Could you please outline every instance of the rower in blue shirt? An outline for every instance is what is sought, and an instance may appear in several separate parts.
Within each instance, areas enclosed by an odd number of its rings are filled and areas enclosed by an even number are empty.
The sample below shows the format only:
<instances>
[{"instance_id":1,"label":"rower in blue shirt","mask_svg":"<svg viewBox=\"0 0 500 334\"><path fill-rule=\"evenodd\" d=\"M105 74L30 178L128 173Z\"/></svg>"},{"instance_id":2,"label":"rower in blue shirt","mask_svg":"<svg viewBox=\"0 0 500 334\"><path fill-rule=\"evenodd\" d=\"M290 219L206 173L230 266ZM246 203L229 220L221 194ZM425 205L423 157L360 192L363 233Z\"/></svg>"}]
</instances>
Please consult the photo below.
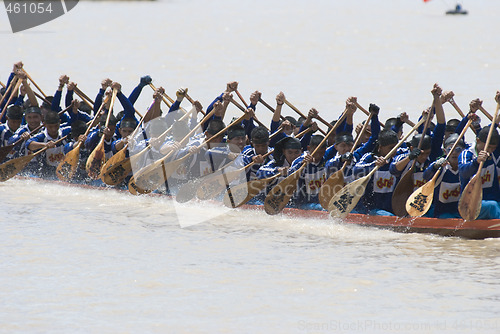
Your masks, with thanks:
<instances>
[{"instance_id":1,"label":"rower in blue shirt","mask_svg":"<svg viewBox=\"0 0 500 334\"><path fill-rule=\"evenodd\" d=\"M392 209L392 196L396 183L396 177L390 173L389 169L393 156L387 160L383 158L398 144L398 136L394 131L385 129L380 132L374 151L366 154L354 166L352 172L354 178L359 178L367 175L375 166L379 167L367 184L365 192L358 204L353 212L358 213L362 213L374 215L381 215L390 216L394 215Z\"/></svg>"},{"instance_id":2,"label":"rower in blue shirt","mask_svg":"<svg viewBox=\"0 0 500 334\"><path fill-rule=\"evenodd\" d=\"M464 150L466 146L463 140L461 139L447 160L443 157L430 164L430 165L424 172L423 177L425 181L429 181L441 167L441 173L437 179L434 191L433 202L431 208L425 216L431 216L439 218L461 218L458 209L458 203L461 192L458 164L458 160L460 153ZM446 138L444 151L446 155L452 148L459 136L458 134L453 133Z\"/></svg>"},{"instance_id":3,"label":"rower in blue shirt","mask_svg":"<svg viewBox=\"0 0 500 334\"><path fill-rule=\"evenodd\" d=\"M464 189L472 177L476 174L480 162L484 162L481 174L483 192L481 210L478 219L500 219L500 197L499 176L500 150L498 145L500 136L499 135L497 129L493 129L492 136L487 150L485 150L485 146L490 126L482 127L476 138L475 146L461 152L458 160L458 164L461 187Z\"/></svg>"}]
</instances>

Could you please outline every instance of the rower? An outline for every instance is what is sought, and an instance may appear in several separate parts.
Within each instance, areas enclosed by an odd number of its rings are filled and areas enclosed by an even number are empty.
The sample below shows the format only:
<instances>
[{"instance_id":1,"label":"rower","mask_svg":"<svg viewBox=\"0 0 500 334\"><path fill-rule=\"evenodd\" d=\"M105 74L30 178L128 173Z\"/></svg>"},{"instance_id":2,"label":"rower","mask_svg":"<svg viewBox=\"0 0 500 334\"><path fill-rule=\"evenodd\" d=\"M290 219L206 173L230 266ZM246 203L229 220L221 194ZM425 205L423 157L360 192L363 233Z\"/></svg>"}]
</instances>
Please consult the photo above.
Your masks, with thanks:
<instances>
[{"instance_id":1,"label":"rower","mask_svg":"<svg viewBox=\"0 0 500 334\"><path fill-rule=\"evenodd\" d=\"M476 138L475 146L465 150L461 153L458 160L458 166L461 186L464 190L470 179L477 173L480 161L484 162L481 173L482 185L482 197L481 210L477 219L500 219L500 203L498 202L500 197L500 190L498 172L500 160L500 150L498 146L500 136L499 135L497 129L493 129L492 136L487 150L484 150L489 131L491 125L482 128Z\"/></svg>"},{"instance_id":2,"label":"rower","mask_svg":"<svg viewBox=\"0 0 500 334\"><path fill-rule=\"evenodd\" d=\"M460 154L466 147L465 142L461 139L457 144L454 150L447 160L443 157L435 161L424 171L423 175L424 181L429 181L442 166L442 171L436 181L437 186L434 189L433 204L425 216L441 218L461 218L458 209L458 203L461 192L458 165L458 158ZM447 155L459 137L457 133L452 133L447 138L444 145L444 151Z\"/></svg>"},{"instance_id":3,"label":"rower","mask_svg":"<svg viewBox=\"0 0 500 334\"><path fill-rule=\"evenodd\" d=\"M10 105L7 108L6 116L7 114L7 119L6 123L0 125L0 147L3 147L9 145L9 139L14 135L16 131L20 128L23 117L23 110L21 106L15 105ZM9 160L13 158L15 154L15 151L11 151L6 157L5 160Z\"/></svg>"},{"instance_id":4,"label":"rower","mask_svg":"<svg viewBox=\"0 0 500 334\"><path fill-rule=\"evenodd\" d=\"M378 119L379 107L374 104L370 104L369 111L372 114L370 128L371 126L370 137L365 142L359 141L363 144L357 148L353 153L351 153L354 143L353 136L349 133L342 133L337 135L335 141L334 145L337 152L336 156L333 158L328 160L325 166L327 169L327 178L335 172L341 169L343 164L347 161L349 163L344 172L344 179L347 184L353 181L352 173L352 169L357 162L367 153L372 152L375 146L380 130L380 124Z\"/></svg>"},{"instance_id":5,"label":"rower","mask_svg":"<svg viewBox=\"0 0 500 334\"><path fill-rule=\"evenodd\" d=\"M396 182L396 177L389 172L389 166L393 159L385 160L384 157L395 147L398 142L398 135L394 131L385 129L380 132L375 149L371 152L364 155L355 165L352 170L353 178L359 178L368 174L376 166L380 166L367 184L365 193L360 200L357 206L353 212L375 215L393 216L392 209L392 196Z\"/></svg>"},{"instance_id":6,"label":"rower","mask_svg":"<svg viewBox=\"0 0 500 334\"><path fill-rule=\"evenodd\" d=\"M307 163L306 167L302 170L298 183L298 186L293 199L297 206L302 209L323 210L322 206L319 203L319 190L324 182L326 181L326 170L325 165L326 161L325 156L326 148L326 142L324 142L320 148L316 150L319 144L323 141L324 137L320 135L313 135L308 146L308 151L304 152L300 157L294 160L291 166L288 170L288 175L290 175L301 167L303 162ZM316 151L315 154L311 156L310 152Z\"/></svg>"},{"instance_id":7,"label":"rower","mask_svg":"<svg viewBox=\"0 0 500 334\"><path fill-rule=\"evenodd\" d=\"M45 152L38 156L38 160L40 167L38 172L39 176L51 179L56 179L56 169L59 164L64 158L64 145L69 142L69 139L65 139L57 144L54 143L71 132L71 127L60 127L61 121L57 112L53 111L48 111L44 119L44 128L42 132L31 138L26 141L26 147L31 151L36 151L43 148L48 147L48 148Z\"/></svg>"},{"instance_id":8,"label":"rower","mask_svg":"<svg viewBox=\"0 0 500 334\"><path fill-rule=\"evenodd\" d=\"M20 126L13 136L12 135L8 141L8 145L11 145L15 143L21 138L24 138L20 145L16 145L13 150L16 150L15 156L18 157L27 155L28 153L25 146L26 140L28 140L35 129L41 125L42 120L42 116L40 108L36 106L32 106L27 108L24 114L24 119L26 120L26 124ZM39 129L37 132L41 131ZM34 163L32 161L30 164Z\"/></svg>"}]
</instances>

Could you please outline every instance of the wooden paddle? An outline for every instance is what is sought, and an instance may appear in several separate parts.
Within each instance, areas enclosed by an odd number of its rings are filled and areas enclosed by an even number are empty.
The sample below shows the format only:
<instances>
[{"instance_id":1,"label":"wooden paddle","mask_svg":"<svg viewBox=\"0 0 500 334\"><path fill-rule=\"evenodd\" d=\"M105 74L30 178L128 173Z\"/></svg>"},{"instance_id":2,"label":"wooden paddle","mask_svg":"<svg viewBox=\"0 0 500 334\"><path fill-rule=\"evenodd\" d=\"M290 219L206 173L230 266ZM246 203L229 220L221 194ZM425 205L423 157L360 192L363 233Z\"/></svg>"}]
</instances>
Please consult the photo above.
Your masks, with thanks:
<instances>
[{"instance_id":1,"label":"wooden paddle","mask_svg":"<svg viewBox=\"0 0 500 334\"><path fill-rule=\"evenodd\" d=\"M365 193L366 186L370 179L379 168L378 166L375 166L367 175L352 182L343 187L342 189L333 196L328 206L328 210L332 218L345 218L357 204L359 200ZM384 158L386 160L390 158L395 154L397 150L406 140L425 120L422 118L410 131Z\"/></svg>"},{"instance_id":2,"label":"wooden paddle","mask_svg":"<svg viewBox=\"0 0 500 334\"><path fill-rule=\"evenodd\" d=\"M279 172L278 174L268 178L252 180L251 181L233 186L227 189L223 201L224 205L230 208L236 208L246 203L259 194L267 185L281 176Z\"/></svg>"},{"instance_id":3,"label":"wooden paddle","mask_svg":"<svg viewBox=\"0 0 500 334\"><path fill-rule=\"evenodd\" d=\"M10 160L0 165L0 182L3 182L11 178L17 174L24 169L24 168L33 158L49 149L49 146L41 149L34 153L29 154L15 159ZM67 135L54 142L56 145L65 139L66 139Z\"/></svg>"},{"instance_id":4,"label":"wooden paddle","mask_svg":"<svg viewBox=\"0 0 500 334\"><path fill-rule=\"evenodd\" d=\"M193 153L189 153L177 160L171 161L167 163L166 160L170 158L176 151L171 151L162 158L143 168L134 174L134 178L135 186L139 189L146 191L151 191L156 189L163 185L174 172L191 157ZM237 122L241 121L246 115L242 115L240 118L200 145L199 144L198 149L207 144L215 138L222 135L228 128ZM203 120L195 126L180 142L180 145L184 145L189 139L198 129L203 124ZM216 112L214 107L203 119L209 119Z\"/></svg>"},{"instance_id":5,"label":"wooden paddle","mask_svg":"<svg viewBox=\"0 0 500 334\"><path fill-rule=\"evenodd\" d=\"M493 118L485 109L482 105L477 108L482 111L485 116L491 121L493 120Z\"/></svg>"},{"instance_id":6,"label":"wooden paddle","mask_svg":"<svg viewBox=\"0 0 500 334\"><path fill-rule=\"evenodd\" d=\"M199 199L204 200L212 198L225 190L231 193L231 183L242 176L242 173L246 173L246 169L255 164L255 161L239 169L230 171L225 171L225 168L229 167L232 162L231 162L220 169L209 175L202 181L196 182L197 186L196 194ZM192 195L189 199L188 189L184 189L180 200L187 201L194 197L194 189ZM297 134L296 138L300 138L312 129L310 127ZM275 131L270 138L271 139L282 131ZM263 157L266 157L274 152L274 149L266 153ZM195 185L185 186L190 189ZM243 184L247 184L246 180Z\"/></svg>"},{"instance_id":7,"label":"wooden paddle","mask_svg":"<svg viewBox=\"0 0 500 334\"><path fill-rule=\"evenodd\" d=\"M427 213L433 201L434 191L436 181L442 169L442 165L435 173L432 179L420 187L411 194L406 203L406 210L410 216L415 217L419 217ZM470 126L473 120L469 120L460 134L458 138L444 159L448 160L451 154L455 149L460 140L462 139L465 133Z\"/></svg>"},{"instance_id":8,"label":"wooden paddle","mask_svg":"<svg viewBox=\"0 0 500 334\"><path fill-rule=\"evenodd\" d=\"M272 188L265 198L264 207L267 214L274 215L282 211L282 210L287 204L297 188L297 184L303 170L307 166L304 161L299 169L298 169ZM311 154L314 155L319 148L325 143L329 135L335 131L348 114L346 109L337 123L333 126L330 129L321 142Z\"/></svg>"},{"instance_id":9,"label":"wooden paddle","mask_svg":"<svg viewBox=\"0 0 500 334\"><path fill-rule=\"evenodd\" d=\"M197 190L196 194L199 200L207 200L213 198L219 194L223 191L227 189L231 183L238 179L245 177L244 183L246 183L246 171L256 163L253 161L245 166L241 168L233 170L228 171L223 168L210 175L210 177L205 180L205 182L201 183ZM275 150L271 150L262 156L264 159L268 157Z\"/></svg>"},{"instance_id":10,"label":"wooden paddle","mask_svg":"<svg viewBox=\"0 0 500 334\"><path fill-rule=\"evenodd\" d=\"M59 164L56 169L56 176L62 181L70 181L73 177L77 169L80 158L80 150L83 143L82 141L78 140L76 144L72 150L65 154L64 158ZM91 129L96 126L99 119L98 115L100 115L102 109L107 102L108 97L102 103L98 111L95 115L92 121L87 126L84 136L87 136ZM67 109L71 108L72 106L71 104Z\"/></svg>"},{"instance_id":11,"label":"wooden paddle","mask_svg":"<svg viewBox=\"0 0 500 334\"><path fill-rule=\"evenodd\" d=\"M162 94L162 99L165 104L170 108L172 103L174 103L174 99L173 101L167 94ZM155 86L151 83L148 85L155 91L157 90ZM168 102L167 100L166 98L168 98Z\"/></svg>"},{"instance_id":12,"label":"wooden paddle","mask_svg":"<svg viewBox=\"0 0 500 334\"><path fill-rule=\"evenodd\" d=\"M368 111L357 102L357 99L354 99L353 102L359 110L360 109L366 116L370 116L370 115L369 111ZM385 128L385 124L384 123L379 121L380 124L382 128ZM413 127L414 125L414 123L408 120L408 124Z\"/></svg>"},{"instance_id":13,"label":"wooden paddle","mask_svg":"<svg viewBox=\"0 0 500 334\"><path fill-rule=\"evenodd\" d=\"M5 91L4 95L1 97L0 101L0 105L1 105L9 94L17 84L17 83L19 80L19 79L16 75L11 81L9 85ZM8 103L7 102L4 106L5 109L8 105ZM3 109L2 111L2 117L3 115Z\"/></svg>"},{"instance_id":14,"label":"wooden paddle","mask_svg":"<svg viewBox=\"0 0 500 334\"><path fill-rule=\"evenodd\" d=\"M93 109L94 103L87 95L82 92L79 88L75 86L74 88L74 92L81 98L83 102L87 104L91 109Z\"/></svg>"},{"instance_id":15,"label":"wooden paddle","mask_svg":"<svg viewBox=\"0 0 500 334\"><path fill-rule=\"evenodd\" d=\"M270 111L274 113L275 111L276 110L272 107L261 98L259 98L259 102L269 109ZM286 118L280 114L280 118L283 122L284 120L285 122Z\"/></svg>"},{"instance_id":16,"label":"wooden paddle","mask_svg":"<svg viewBox=\"0 0 500 334\"><path fill-rule=\"evenodd\" d=\"M482 196L482 182L481 171L485 161L480 161L478 169L476 173L470 180L465 188L462 192L458 205L458 209L461 216L465 221L471 221L475 220L478 216L480 212L481 208ZM493 122L490 127L487 139L483 150L487 151L488 149L492 134L495 127ZM493 118L496 122L500 106L500 103L497 103L496 111Z\"/></svg>"},{"instance_id":17,"label":"wooden paddle","mask_svg":"<svg viewBox=\"0 0 500 334\"><path fill-rule=\"evenodd\" d=\"M119 152L116 155L121 154L113 161L111 161L115 155L109 160L111 165L107 168L103 167L104 172L101 171L101 178L107 185L116 185L122 182L133 170L133 161L140 161L143 155L149 152L152 146L149 142L146 147L139 152L130 157L126 158L126 149L128 148L128 144ZM165 138L172 130L175 125L175 123L157 137L159 141L163 141ZM134 181L132 181L132 190L136 195L138 190L142 193L148 193L151 191L140 189L135 185ZM178 121L184 121L195 109L194 107L191 111L181 117ZM143 119L143 120L147 117L147 113ZM133 138L134 136L129 137Z\"/></svg>"},{"instance_id":18,"label":"wooden paddle","mask_svg":"<svg viewBox=\"0 0 500 334\"><path fill-rule=\"evenodd\" d=\"M89 177L93 179L98 179L101 171L102 167L106 160L104 146L105 136L103 133L98 144L89 156L86 163L86 170ZM113 111L114 102L115 102L118 91L117 88L113 89L110 106L108 109L108 113L105 124L105 128L107 128L109 124L110 117Z\"/></svg>"},{"instance_id":19,"label":"wooden paddle","mask_svg":"<svg viewBox=\"0 0 500 334\"><path fill-rule=\"evenodd\" d=\"M12 144L6 146L0 147L0 161L3 161L5 158L12 150L15 146L23 142L24 140L23 138L19 138L17 141ZM38 126L30 132L30 137L36 134L43 126L43 124L41 124ZM59 112L59 115L67 111L72 107L70 106Z\"/></svg>"},{"instance_id":20,"label":"wooden paddle","mask_svg":"<svg viewBox=\"0 0 500 334\"><path fill-rule=\"evenodd\" d=\"M186 90L185 95L186 99L191 103L193 107L195 106L195 102L188 94ZM198 111L204 116L207 114L202 110L196 110Z\"/></svg>"},{"instance_id":21,"label":"wooden paddle","mask_svg":"<svg viewBox=\"0 0 500 334\"><path fill-rule=\"evenodd\" d=\"M404 173L396 185L393 193L392 200L392 207L393 213L397 216L403 217L407 215L406 208L406 202L409 197L414 191L414 171L417 159L410 162L411 164L410 168ZM431 109L426 120L418 146L418 148L421 148L424 138L431 121L434 108Z\"/></svg>"},{"instance_id":22,"label":"wooden paddle","mask_svg":"<svg viewBox=\"0 0 500 334\"><path fill-rule=\"evenodd\" d=\"M237 102L233 99L231 99L231 102L243 112L246 112L247 109L242 106ZM254 114L253 120L254 118L255 122L269 131L269 129L261 122L257 119L255 115Z\"/></svg>"},{"instance_id":23,"label":"wooden paddle","mask_svg":"<svg viewBox=\"0 0 500 334\"><path fill-rule=\"evenodd\" d=\"M332 174L323 184L320 189L319 196L319 202L324 209L327 210L329 202L335 193L344 187L345 183L344 178L344 172L350 161L345 161L341 169ZM350 151L351 155L355 151L363 134L372 118L373 114L369 112L368 118L365 122L361 130L358 134L352 147Z\"/></svg>"},{"instance_id":24,"label":"wooden paddle","mask_svg":"<svg viewBox=\"0 0 500 334\"><path fill-rule=\"evenodd\" d=\"M2 119L10 103L16 94L22 82L21 80L18 80L15 85L15 86L10 95L3 109L0 114L0 119ZM6 93L4 96L7 95Z\"/></svg>"},{"instance_id":25,"label":"wooden paddle","mask_svg":"<svg viewBox=\"0 0 500 334\"><path fill-rule=\"evenodd\" d=\"M297 114L305 119L307 118L304 114L287 100L285 98L284 103L288 106L297 113ZM330 127L331 129L332 125L319 116L318 116L314 118L316 118L321 122L328 126L329 129ZM324 130L320 129L319 130L322 134L326 136L326 132Z\"/></svg>"},{"instance_id":26,"label":"wooden paddle","mask_svg":"<svg viewBox=\"0 0 500 334\"><path fill-rule=\"evenodd\" d=\"M24 68L23 69L23 70L27 77L39 91L43 96L46 100L47 98L47 96L36 83Z\"/></svg>"}]
</instances>

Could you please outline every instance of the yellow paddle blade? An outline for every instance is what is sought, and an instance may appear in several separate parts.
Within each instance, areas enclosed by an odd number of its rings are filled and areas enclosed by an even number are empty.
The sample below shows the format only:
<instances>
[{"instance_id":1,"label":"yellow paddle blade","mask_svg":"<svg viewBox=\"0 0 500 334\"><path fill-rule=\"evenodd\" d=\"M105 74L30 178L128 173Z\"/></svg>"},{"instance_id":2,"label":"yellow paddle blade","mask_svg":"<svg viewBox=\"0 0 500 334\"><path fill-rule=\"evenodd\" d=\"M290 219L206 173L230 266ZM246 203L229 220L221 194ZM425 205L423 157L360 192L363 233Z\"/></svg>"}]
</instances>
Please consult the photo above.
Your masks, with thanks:
<instances>
[{"instance_id":1,"label":"yellow paddle blade","mask_svg":"<svg viewBox=\"0 0 500 334\"><path fill-rule=\"evenodd\" d=\"M105 156L104 143L103 136L99 143L89 156L86 163L86 170L89 177L93 179L98 179L103 165L105 161Z\"/></svg>"},{"instance_id":2,"label":"yellow paddle blade","mask_svg":"<svg viewBox=\"0 0 500 334\"><path fill-rule=\"evenodd\" d=\"M458 210L462 218L467 221L472 221L476 219L479 215L481 209L482 195L482 179L478 172L469 182L463 191L459 200L458 206Z\"/></svg>"},{"instance_id":3,"label":"yellow paddle blade","mask_svg":"<svg viewBox=\"0 0 500 334\"><path fill-rule=\"evenodd\" d=\"M114 186L119 184L132 172L132 168L130 158L126 158L120 162L114 164L110 167L103 173L101 173L101 180L105 183L109 185Z\"/></svg>"},{"instance_id":4,"label":"yellow paddle blade","mask_svg":"<svg viewBox=\"0 0 500 334\"><path fill-rule=\"evenodd\" d=\"M269 178L263 179L253 180L246 183L239 184L235 186L232 186L225 192L223 201L224 205L230 208L236 208L246 203L261 192L272 180L276 179L280 175L276 175Z\"/></svg>"},{"instance_id":5,"label":"yellow paddle blade","mask_svg":"<svg viewBox=\"0 0 500 334\"><path fill-rule=\"evenodd\" d=\"M343 171L339 170L331 175L320 188L319 197L319 202L324 209L328 210L328 205L332 197L345 186Z\"/></svg>"},{"instance_id":6,"label":"yellow paddle blade","mask_svg":"<svg viewBox=\"0 0 500 334\"><path fill-rule=\"evenodd\" d=\"M227 171L223 170L221 171L219 170L215 172L210 176L203 182L199 186L196 193L197 197L202 200L207 200L212 198L216 196L225 190L232 184L230 183L238 182L238 184L245 183L247 182L245 170L238 169L238 170Z\"/></svg>"},{"instance_id":7,"label":"yellow paddle blade","mask_svg":"<svg viewBox=\"0 0 500 334\"><path fill-rule=\"evenodd\" d=\"M126 159L127 146L126 146L109 158L102 167L101 172L99 177L102 179L102 175L108 170L112 168L115 164L119 163Z\"/></svg>"},{"instance_id":8,"label":"yellow paddle blade","mask_svg":"<svg viewBox=\"0 0 500 334\"><path fill-rule=\"evenodd\" d=\"M0 182L3 182L11 178L17 174L34 158L34 154L30 153L29 155L24 156L14 159L8 161L0 165Z\"/></svg>"},{"instance_id":9,"label":"yellow paddle blade","mask_svg":"<svg viewBox=\"0 0 500 334\"><path fill-rule=\"evenodd\" d=\"M274 215L282 211L282 210L288 203L290 199L293 195L297 187L297 183L300 177L301 173L305 166L304 163L299 169L290 175L275 186L271 190L265 199L264 207L267 214Z\"/></svg>"},{"instance_id":10,"label":"yellow paddle blade","mask_svg":"<svg viewBox=\"0 0 500 334\"><path fill-rule=\"evenodd\" d=\"M406 210L410 216L415 217L419 217L425 214L429 209L432 203L433 199L435 182L432 179L413 192L408 199L406 203Z\"/></svg>"},{"instance_id":11,"label":"yellow paddle blade","mask_svg":"<svg viewBox=\"0 0 500 334\"><path fill-rule=\"evenodd\" d=\"M65 155L64 160L61 161L56 169L56 175L60 180L65 181L70 181L77 170L80 157L80 148L82 143L78 141L78 144L70 151Z\"/></svg>"},{"instance_id":12,"label":"yellow paddle blade","mask_svg":"<svg viewBox=\"0 0 500 334\"><path fill-rule=\"evenodd\" d=\"M328 211L330 212L330 216L334 218L345 218L354 208L357 204L364 193L368 182L370 178L369 176L365 176L350 183L345 186L338 192L332 197L328 206Z\"/></svg>"}]
</instances>

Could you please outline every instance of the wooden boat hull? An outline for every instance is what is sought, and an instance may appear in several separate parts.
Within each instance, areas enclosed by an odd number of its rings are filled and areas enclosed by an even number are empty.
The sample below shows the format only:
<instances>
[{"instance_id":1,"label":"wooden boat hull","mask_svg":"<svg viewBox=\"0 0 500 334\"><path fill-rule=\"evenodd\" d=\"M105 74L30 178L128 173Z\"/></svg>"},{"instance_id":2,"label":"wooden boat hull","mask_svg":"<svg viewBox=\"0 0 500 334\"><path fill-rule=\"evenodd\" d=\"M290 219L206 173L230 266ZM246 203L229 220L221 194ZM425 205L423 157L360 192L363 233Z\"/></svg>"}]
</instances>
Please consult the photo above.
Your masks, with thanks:
<instances>
[{"instance_id":1,"label":"wooden boat hull","mask_svg":"<svg viewBox=\"0 0 500 334\"><path fill-rule=\"evenodd\" d=\"M427 233L450 237L460 237L470 239L477 239L496 238L500 237L500 219L467 221L460 219L446 219L419 217L413 218L390 216L376 216L361 214L351 214L341 221L346 224L352 224L380 228L405 233ZM332 219L327 211L306 210L291 208L284 208L282 214L289 217L298 218L327 219ZM17 178L24 179L31 179L46 182L52 182L74 186L97 189L124 191L116 188L103 187L73 183L57 180L51 181L43 180L38 178L17 176ZM245 204L240 207L240 209L265 211L263 205L251 205ZM155 196L168 196L159 194L148 194Z\"/></svg>"},{"instance_id":2,"label":"wooden boat hull","mask_svg":"<svg viewBox=\"0 0 500 334\"><path fill-rule=\"evenodd\" d=\"M446 219L419 217L415 218L405 218L393 216L376 216L360 214L348 214L342 223L381 228L404 233L427 233L445 236L460 237L470 239L477 239L496 238L500 237L500 219L490 220L478 220L467 222L461 219ZM304 210L289 208L285 208L282 214L293 217L299 217L319 219L331 219L327 211ZM249 209L261 209L259 206L245 205L244 208Z\"/></svg>"}]
</instances>

